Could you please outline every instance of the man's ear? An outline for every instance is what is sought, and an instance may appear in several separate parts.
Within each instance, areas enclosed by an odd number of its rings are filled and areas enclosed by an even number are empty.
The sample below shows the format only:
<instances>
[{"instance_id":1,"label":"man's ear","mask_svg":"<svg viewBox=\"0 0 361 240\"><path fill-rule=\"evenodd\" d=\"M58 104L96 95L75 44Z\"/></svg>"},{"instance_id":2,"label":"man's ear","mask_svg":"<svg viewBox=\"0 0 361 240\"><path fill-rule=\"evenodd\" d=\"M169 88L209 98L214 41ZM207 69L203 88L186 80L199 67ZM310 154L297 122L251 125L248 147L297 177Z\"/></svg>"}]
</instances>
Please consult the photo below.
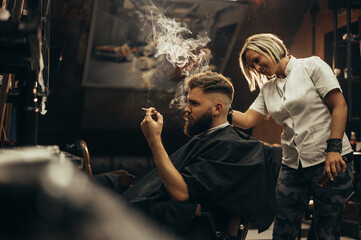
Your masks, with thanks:
<instances>
[{"instance_id":1,"label":"man's ear","mask_svg":"<svg viewBox=\"0 0 361 240\"><path fill-rule=\"evenodd\" d=\"M217 116L221 114L223 110L223 104L221 102L217 102L216 101L214 110L213 115Z\"/></svg>"}]
</instances>

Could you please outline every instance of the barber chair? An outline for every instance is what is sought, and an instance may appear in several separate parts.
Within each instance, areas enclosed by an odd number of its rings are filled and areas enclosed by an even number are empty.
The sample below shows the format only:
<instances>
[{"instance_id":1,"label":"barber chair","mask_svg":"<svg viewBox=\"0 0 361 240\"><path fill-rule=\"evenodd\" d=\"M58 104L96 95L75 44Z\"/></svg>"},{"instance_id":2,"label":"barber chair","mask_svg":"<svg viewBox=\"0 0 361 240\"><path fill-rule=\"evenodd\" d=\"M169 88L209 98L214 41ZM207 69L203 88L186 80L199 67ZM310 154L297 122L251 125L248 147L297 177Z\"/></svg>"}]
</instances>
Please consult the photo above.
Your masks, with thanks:
<instances>
[{"instance_id":1,"label":"barber chair","mask_svg":"<svg viewBox=\"0 0 361 240\"><path fill-rule=\"evenodd\" d=\"M61 149L66 156L70 158L77 166L85 171L88 175L92 176L92 172L90 162L90 158L88 148L86 142L82 140L78 140L75 144L67 144L63 150L63 148Z\"/></svg>"},{"instance_id":2,"label":"barber chair","mask_svg":"<svg viewBox=\"0 0 361 240\"><path fill-rule=\"evenodd\" d=\"M229 239L240 240L245 240L250 226L250 222L249 222L235 214L234 214L232 215L231 216L228 225L228 231Z\"/></svg>"},{"instance_id":3,"label":"barber chair","mask_svg":"<svg viewBox=\"0 0 361 240\"><path fill-rule=\"evenodd\" d=\"M90 163L90 159L89 152L86 142L83 140L81 140L77 142L78 145L82 154L83 160L83 168L89 176L92 176L92 171Z\"/></svg>"},{"instance_id":4,"label":"barber chair","mask_svg":"<svg viewBox=\"0 0 361 240\"><path fill-rule=\"evenodd\" d=\"M93 176L89 152L87 145L87 143L83 140L77 140L75 144L69 145L67 145L67 151L83 159L83 163L82 168L89 176ZM130 187L134 184L135 180L135 176L129 173L125 170L122 169L114 171L106 173L108 174L120 177L120 182L121 186L125 189Z\"/></svg>"},{"instance_id":5,"label":"barber chair","mask_svg":"<svg viewBox=\"0 0 361 240\"><path fill-rule=\"evenodd\" d=\"M218 240L245 240L251 223L234 214L230 214L227 225L227 229L222 230L222 229L217 228L215 224L211 224L212 229L213 227L213 231L215 234L215 239ZM212 216L208 213L204 212L201 216L208 218L211 223L212 221Z\"/></svg>"},{"instance_id":6,"label":"barber chair","mask_svg":"<svg viewBox=\"0 0 361 240\"><path fill-rule=\"evenodd\" d=\"M195 215L207 222L208 227L211 231L212 239L219 240L245 240L250 226L250 222L234 213L226 210L221 210L222 215L222 219L217 219L214 214L207 211L200 211L201 208L199 204ZM223 226L220 226L219 222L223 223L224 222Z\"/></svg>"}]
</instances>

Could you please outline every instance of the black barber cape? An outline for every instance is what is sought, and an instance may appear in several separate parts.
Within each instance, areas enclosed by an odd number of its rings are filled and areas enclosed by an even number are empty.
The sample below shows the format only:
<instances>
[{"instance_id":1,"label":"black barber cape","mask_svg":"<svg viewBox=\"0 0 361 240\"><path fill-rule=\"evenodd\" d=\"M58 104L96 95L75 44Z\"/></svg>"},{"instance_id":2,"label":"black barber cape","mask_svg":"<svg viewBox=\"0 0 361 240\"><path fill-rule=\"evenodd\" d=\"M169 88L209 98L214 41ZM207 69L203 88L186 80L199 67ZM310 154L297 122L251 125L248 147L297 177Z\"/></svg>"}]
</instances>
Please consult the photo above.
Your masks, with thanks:
<instances>
[{"instance_id":1,"label":"black barber cape","mask_svg":"<svg viewBox=\"0 0 361 240\"><path fill-rule=\"evenodd\" d=\"M260 232L266 230L272 223L275 212L275 187L264 146L261 142L243 133L233 126L227 126L208 135L194 137L186 144L170 156L171 161L182 175L188 186L190 198L187 202L176 202L172 200L163 185L155 168L122 195L130 204L143 211L156 220L166 229L182 235L188 231L197 207L198 202L211 201L222 207L230 210L251 222Z\"/></svg>"}]
</instances>

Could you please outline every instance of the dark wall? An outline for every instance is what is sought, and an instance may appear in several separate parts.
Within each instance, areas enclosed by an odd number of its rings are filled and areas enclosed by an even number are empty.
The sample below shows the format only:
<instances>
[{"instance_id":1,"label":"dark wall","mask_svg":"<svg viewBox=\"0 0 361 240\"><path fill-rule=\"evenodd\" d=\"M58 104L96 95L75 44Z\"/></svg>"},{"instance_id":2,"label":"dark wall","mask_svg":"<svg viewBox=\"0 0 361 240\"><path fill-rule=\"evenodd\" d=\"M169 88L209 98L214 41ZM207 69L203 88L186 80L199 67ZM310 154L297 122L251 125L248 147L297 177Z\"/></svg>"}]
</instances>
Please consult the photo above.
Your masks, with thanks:
<instances>
[{"instance_id":1,"label":"dark wall","mask_svg":"<svg viewBox=\"0 0 361 240\"><path fill-rule=\"evenodd\" d=\"M68 0L64 1L58 0L53 0L51 6L51 26L50 53L51 57L50 68L50 84L51 90L47 104L47 114L43 116L39 115L39 144L56 144L58 145L67 142L71 142L81 137L80 135L81 112L83 104L83 91L81 84L86 50L89 31L92 5L92 0Z\"/></svg>"},{"instance_id":2,"label":"dark wall","mask_svg":"<svg viewBox=\"0 0 361 240\"><path fill-rule=\"evenodd\" d=\"M183 124L182 111L178 109L169 109L169 103L173 97L173 93L158 89L153 89L149 91L146 89L134 89L90 88L85 88L83 112L81 129L84 136L97 154L111 154L138 155L142 156L151 154L147 143L140 129L140 124L144 117L144 111L140 108L145 107L145 98L156 106L158 111L163 115L164 119L162 136L165 147L169 153L173 152L189 139L183 133Z\"/></svg>"},{"instance_id":3,"label":"dark wall","mask_svg":"<svg viewBox=\"0 0 361 240\"><path fill-rule=\"evenodd\" d=\"M242 111L247 110L250 105L257 96L259 91L251 92L249 90L248 85L240 70L238 58L244 41L251 35L259 33L272 33L278 35L284 42L286 46L290 46L302 22L311 0L297 1L278 0L271 3L264 3L260 5L250 7L249 11L247 11L247 15L242 23L241 30L229 60L226 68L224 74L231 77L235 86L236 92L233 107Z\"/></svg>"}]
</instances>

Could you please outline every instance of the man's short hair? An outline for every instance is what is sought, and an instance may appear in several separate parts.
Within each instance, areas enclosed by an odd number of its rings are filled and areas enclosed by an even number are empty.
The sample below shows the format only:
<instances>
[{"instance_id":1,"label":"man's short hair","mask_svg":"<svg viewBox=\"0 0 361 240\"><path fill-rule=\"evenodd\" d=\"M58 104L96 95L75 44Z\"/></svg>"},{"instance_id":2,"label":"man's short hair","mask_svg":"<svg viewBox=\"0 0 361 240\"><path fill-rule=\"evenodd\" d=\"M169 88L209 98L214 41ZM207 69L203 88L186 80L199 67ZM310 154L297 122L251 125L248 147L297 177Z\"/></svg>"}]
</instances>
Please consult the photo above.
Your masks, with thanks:
<instances>
[{"instance_id":1,"label":"man's short hair","mask_svg":"<svg viewBox=\"0 0 361 240\"><path fill-rule=\"evenodd\" d=\"M229 97L230 100L233 101L234 92L234 88L232 82L221 74L215 72L209 71L201 73L191 76L187 81L186 86L186 90L190 90L197 87L202 88L204 93L220 93L224 94Z\"/></svg>"}]
</instances>

